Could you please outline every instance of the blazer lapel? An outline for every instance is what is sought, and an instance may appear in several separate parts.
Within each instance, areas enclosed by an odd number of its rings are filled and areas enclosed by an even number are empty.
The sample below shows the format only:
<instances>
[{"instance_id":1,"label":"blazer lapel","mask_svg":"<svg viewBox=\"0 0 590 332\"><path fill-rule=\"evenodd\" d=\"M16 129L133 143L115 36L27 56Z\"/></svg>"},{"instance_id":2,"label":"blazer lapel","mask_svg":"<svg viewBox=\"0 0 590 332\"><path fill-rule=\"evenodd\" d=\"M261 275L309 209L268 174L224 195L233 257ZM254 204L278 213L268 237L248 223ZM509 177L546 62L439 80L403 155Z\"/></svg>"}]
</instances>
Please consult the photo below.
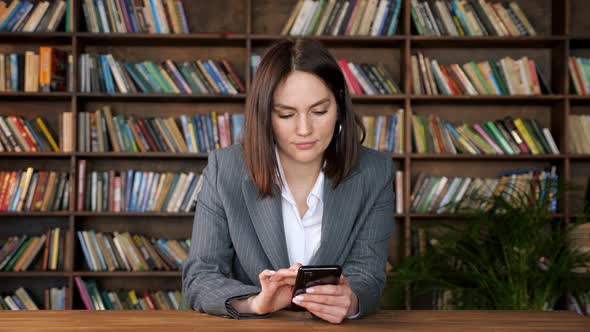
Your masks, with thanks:
<instances>
[{"instance_id":1,"label":"blazer lapel","mask_svg":"<svg viewBox=\"0 0 590 332\"><path fill-rule=\"evenodd\" d=\"M269 198L259 199L257 189L251 179L247 178L242 183L242 190L246 205L253 225L264 251L269 259L275 270L289 267L289 262L283 223L281 204L281 193L279 187L273 184L273 197Z\"/></svg>"},{"instance_id":2,"label":"blazer lapel","mask_svg":"<svg viewBox=\"0 0 590 332\"><path fill-rule=\"evenodd\" d=\"M359 211L359 204L362 200L358 199L360 189L357 180L351 177L358 172L354 172L335 189L332 189L332 182L327 176L324 184L323 201L324 206L323 210L321 238L320 246L310 261L310 265L336 264L341 255L341 251L349 240L350 233L356 219L356 215L355 211Z\"/></svg>"}]
</instances>

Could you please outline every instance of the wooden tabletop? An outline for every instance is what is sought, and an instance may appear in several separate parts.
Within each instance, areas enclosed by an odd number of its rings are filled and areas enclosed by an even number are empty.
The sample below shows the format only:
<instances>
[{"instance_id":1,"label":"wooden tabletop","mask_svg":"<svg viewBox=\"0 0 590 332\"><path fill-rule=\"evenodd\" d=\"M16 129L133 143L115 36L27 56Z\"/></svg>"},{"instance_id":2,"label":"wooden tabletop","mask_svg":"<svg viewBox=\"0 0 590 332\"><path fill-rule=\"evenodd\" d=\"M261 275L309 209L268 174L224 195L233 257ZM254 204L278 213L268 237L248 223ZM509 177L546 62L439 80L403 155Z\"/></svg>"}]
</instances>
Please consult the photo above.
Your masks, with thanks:
<instances>
[{"instance_id":1,"label":"wooden tabletop","mask_svg":"<svg viewBox=\"0 0 590 332\"><path fill-rule=\"evenodd\" d=\"M386 311L354 321L347 321L339 325L327 323L311 316L307 313L283 312L275 313L270 319L236 320L211 316L190 311L83 311L0 311L0 331L111 331L139 331L143 332L158 331L343 331L473 331L481 332L492 331L581 331L590 332L590 319L571 312L558 311L550 312L524 311Z\"/></svg>"}]
</instances>

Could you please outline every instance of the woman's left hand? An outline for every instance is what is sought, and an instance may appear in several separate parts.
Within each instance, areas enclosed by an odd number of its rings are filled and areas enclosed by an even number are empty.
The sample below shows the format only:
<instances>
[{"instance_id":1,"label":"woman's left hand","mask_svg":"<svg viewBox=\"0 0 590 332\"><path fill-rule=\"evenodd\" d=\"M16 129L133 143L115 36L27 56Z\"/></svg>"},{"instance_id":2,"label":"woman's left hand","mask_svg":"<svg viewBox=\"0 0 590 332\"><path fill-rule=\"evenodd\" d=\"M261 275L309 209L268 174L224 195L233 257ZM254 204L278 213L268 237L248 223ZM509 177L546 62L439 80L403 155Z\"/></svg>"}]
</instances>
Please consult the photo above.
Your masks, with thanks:
<instances>
[{"instance_id":1,"label":"woman's left hand","mask_svg":"<svg viewBox=\"0 0 590 332\"><path fill-rule=\"evenodd\" d=\"M358 299L356 295L352 290L346 278L341 275L339 285L324 285L316 286L306 289L306 293L297 296L293 299L293 303L303 307L315 315L331 323L340 323L346 318L358 312Z\"/></svg>"}]
</instances>

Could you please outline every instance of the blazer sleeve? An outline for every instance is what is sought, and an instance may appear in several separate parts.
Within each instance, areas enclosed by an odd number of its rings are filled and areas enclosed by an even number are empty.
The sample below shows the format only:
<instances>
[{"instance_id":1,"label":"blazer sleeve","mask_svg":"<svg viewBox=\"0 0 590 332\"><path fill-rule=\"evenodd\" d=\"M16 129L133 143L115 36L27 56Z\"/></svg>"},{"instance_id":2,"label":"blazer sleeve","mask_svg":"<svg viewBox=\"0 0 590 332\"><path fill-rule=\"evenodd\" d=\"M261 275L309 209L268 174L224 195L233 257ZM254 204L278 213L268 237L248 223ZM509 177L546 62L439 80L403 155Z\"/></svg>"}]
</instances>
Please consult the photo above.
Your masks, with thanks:
<instances>
[{"instance_id":1,"label":"blazer sleeve","mask_svg":"<svg viewBox=\"0 0 590 332\"><path fill-rule=\"evenodd\" d=\"M369 212L366 222L355 240L350 253L343 266L343 274L347 279L352 289L358 298L359 306L358 314L351 318L355 319L376 312L379 308L379 302L386 283L385 265L388 251L389 239L394 227L394 203L393 180L394 168L392 159L388 158L385 164L385 171L383 175L374 174L381 179L375 189L377 197Z\"/></svg>"},{"instance_id":2,"label":"blazer sleeve","mask_svg":"<svg viewBox=\"0 0 590 332\"><path fill-rule=\"evenodd\" d=\"M232 264L235 253L229 233L225 211L217 187L218 167L216 151L210 153L207 166L203 172L203 186L198 195L189 254L183 267L183 292L188 305L194 310L211 314L236 318L259 318L267 315L239 314L229 303L253 295L257 294L261 291L260 287L245 284L237 280L231 278Z\"/></svg>"}]
</instances>

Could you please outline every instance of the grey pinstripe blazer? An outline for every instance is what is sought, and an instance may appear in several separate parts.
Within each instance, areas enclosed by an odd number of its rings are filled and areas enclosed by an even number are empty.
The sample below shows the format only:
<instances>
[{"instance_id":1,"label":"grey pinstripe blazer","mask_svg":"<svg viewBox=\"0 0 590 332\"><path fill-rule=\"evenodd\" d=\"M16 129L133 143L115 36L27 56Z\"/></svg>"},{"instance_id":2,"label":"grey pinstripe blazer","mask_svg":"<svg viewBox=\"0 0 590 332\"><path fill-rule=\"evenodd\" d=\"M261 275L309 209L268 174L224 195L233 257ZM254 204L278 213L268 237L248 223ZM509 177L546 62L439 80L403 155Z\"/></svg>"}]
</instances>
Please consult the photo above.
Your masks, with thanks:
<instances>
[{"instance_id":1,"label":"grey pinstripe blazer","mask_svg":"<svg viewBox=\"0 0 590 332\"><path fill-rule=\"evenodd\" d=\"M212 314L241 318L259 316L239 314L229 305L230 301L246 297L260 292L259 273L265 269L279 269L289 267L288 256L282 219L280 187L274 185L274 198L258 199L256 187L247 172L243 158L241 144L211 152L207 166L203 173L203 186L199 194L192 234L190 251L183 268L183 293L191 309ZM320 246L309 264L339 264L359 300L359 317L376 311L386 281L385 266L389 238L394 226L393 161L388 155L363 147L361 151L360 162L350 175L335 190L327 177L324 188L324 206Z\"/></svg>"}]
</instances>

